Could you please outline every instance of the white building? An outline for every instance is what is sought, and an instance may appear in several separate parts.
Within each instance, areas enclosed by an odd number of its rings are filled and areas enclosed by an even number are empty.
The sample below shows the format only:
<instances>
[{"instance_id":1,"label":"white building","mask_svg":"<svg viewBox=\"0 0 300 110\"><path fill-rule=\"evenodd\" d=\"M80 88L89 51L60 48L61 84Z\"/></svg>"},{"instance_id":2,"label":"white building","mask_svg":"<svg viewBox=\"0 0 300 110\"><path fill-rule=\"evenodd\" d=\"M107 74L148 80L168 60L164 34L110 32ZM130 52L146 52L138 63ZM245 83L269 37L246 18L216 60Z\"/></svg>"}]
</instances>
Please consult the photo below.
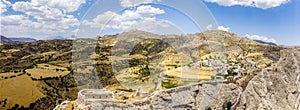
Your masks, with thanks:
<instances>
[{"instance_id":1,"label":"white building","mask_svg":"<svg viewBox=\"0 0 300 110\"><path fill-rule=\"evenodd\" d=\"M83 105L86 106L90 105L94 102L97 102L103 100L114 100L113 93L104 89L82 89L82 90L78 92L78 97L77 102L79 105Z\"/></svg>"}]
</instances>

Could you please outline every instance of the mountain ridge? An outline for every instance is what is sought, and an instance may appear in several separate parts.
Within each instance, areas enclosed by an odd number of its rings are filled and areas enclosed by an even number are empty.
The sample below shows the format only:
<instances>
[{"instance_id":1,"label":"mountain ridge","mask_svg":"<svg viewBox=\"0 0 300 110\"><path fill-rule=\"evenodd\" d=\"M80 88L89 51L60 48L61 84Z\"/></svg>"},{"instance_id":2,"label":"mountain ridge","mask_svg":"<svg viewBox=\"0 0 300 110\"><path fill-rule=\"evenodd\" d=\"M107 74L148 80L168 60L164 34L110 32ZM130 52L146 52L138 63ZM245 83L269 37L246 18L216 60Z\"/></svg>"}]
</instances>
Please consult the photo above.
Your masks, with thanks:
<instances>
[{"instance_id":1,"label":"mountain ridge","mask_svg":"<svg viewBox=\"0 0 300 110\"><path fill-rule=\"evenodd\" d=\"M0 42L12 42L12 40L6 37L1 35L0 40Z\"/></svg>"},{"instance_id":2,"label":"mountain ridge","mask_svg":"<svg viewBox=\"0 0 300 110\"><path fill-rule=\"evenodd\" d=\"M37 40L33 38L19 37L11 37L13 38L8 38L11 39L12 41L19 42L36 42Z\"/></svg>"}]
</instances>

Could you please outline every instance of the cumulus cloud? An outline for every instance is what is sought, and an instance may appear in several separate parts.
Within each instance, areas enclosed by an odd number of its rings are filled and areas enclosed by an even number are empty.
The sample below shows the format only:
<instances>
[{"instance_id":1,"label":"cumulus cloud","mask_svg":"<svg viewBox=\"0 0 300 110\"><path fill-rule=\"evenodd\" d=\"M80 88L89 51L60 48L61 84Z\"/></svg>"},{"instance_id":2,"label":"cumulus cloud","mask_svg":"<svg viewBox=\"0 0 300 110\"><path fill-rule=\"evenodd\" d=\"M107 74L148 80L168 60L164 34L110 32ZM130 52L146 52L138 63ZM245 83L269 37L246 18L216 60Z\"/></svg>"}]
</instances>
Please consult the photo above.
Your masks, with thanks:
<instances>
[{"instance_id":1,"label":"cumulus cloud","mask_svg":"<svg viewBox=\"0 0 300 110\"><path fill-rule=\"evenodd\" d=\"M85 20L83 22L84 25L87 25L93 28L97 28L98 27L102 28L102 27L106 26L107 22L115 16L119 15L118 14L114 12L108 11L104 13L99 15L91 21Z\"/></svg>"},{"instance_id":2,"label":"cumulus cloud","mask_svg":"<svg viewBox=\"0 0 300 110\"><path fill-rule=\"evenodd\" d=\"M228 32L230 29L229 27L220 26L219 25L217 29L220 30Z\"/></svg>"},{"instance_id":3,"label":"cumulus cloud","mask_svg":"<svg viewBox=\"0 0 300 110\"><path fill-rule=\"evenodd\" d=\"M230 27L220 26L214 26L210 24L210 26L209 24L206 28L206 30L220 30L228 32L230 29Z\"/></svg>"},{"instance_id":4,"label":"cumulus cloud","mask_svg":"<svg viewBox=\"0 0 300 110\"><path fill-rule=\"evenodd\" d=\"M79 28L75 29L71 32L73 33L77 34L76 33L80 30L78 29Z\"/></svg>"},{"instance_id":5,"label":"cumulus cloud","mask_svg":"<svg viewBox=\"0 0 300 110\"><path fill-rule=\"evenodd\" d=\"M211 24L207 26L206 29L207 30L213 30L213 26Z\"/></svg>"},{"instance_id":6,"label":"cumulus cloud","mask_svg":"<svg viewBox=\"0 0 300 110\"><path fill-rule=\"evenodd\" d=\"M134 24L127 29L128 30L132 30L136 29L141 30L147 32L158 34L182 34L180 29L179 31L179 29L175 27L173 23L167 20L158 20L154 18L146 18L139 22L135 24Z\"/></svg>"},{"instance_id":7,"label":"cumulus cloud","mask_svg":"<svg viewBox=\"0 0 300 110\"><path fill-rule=\"evenodd\" d=\"M78 9L80 6L81 5L87 2L85 1L87 0L32 0L31 3L40 5L44 6L48 6L49 7L63 10L67 12L73 12L77 10L78 10Z\"/></svg>"},{"instance_id":8,"label":"cumulus cloud","mask_svg":"<svg viewBox=\"0 0 300 110\"><path fill-rule=\"evenodd\" d=\"M18 30L21 29L23 30L21 31L27 30L31 32L37 32L47 34L57 33L60 32L64 32L64 30L69 28L73 23L74 21L68 19L73 19L72 16L66 16L67 18L62 20L61 21L51 22L35 22L30 20L28 16L22 15L10 15L8 16L2 16L1 19L1 28L3 33L7 35L7 33L10 33L10 31L14 30L14 32L16 31L18 32L22 30ZM12 32L11 34L8 35L14 36ZM70 18L67 17L72 17ZM50 24L53 23L55 24ZM75 22L77 22L76 20Z\"/></svg>"},{"instance_id":9,"label":"cumulus cloud","mask_svg":"<svg viewBox=\"0 0 300 110\"><path fill-rule=\"evenodd\" d=\"M1 11L0 9L0 14L4 13L5 12L6 12L8 7L12 5L11 4L9 1L5 0L0 0L0 7Z\"/></svg>"},{"instance_id":10,"label":"cumulus cloud","mask_svg":"<svg viewBox=\"0 0 300 110\"><path fill-rule=\"evenodd\" d=\"M130 7L137 6L141 4L144 4L153 2L153 0L120 0L120 5L123 7Z\"/></svg>"},{"instance_id":11,"label":"cumulus cloud","mask_svg":"<svg viewBox=\"0 0 300 110\"><path fill-rule=\"evenodd\" d=\"M204 1L209 2L216 3L223 6L233 6L237 5L246 6L254 7L264 9L266 9L280 6L281 5L289 2L291 0L206 0Z\"/></svg>"},{"instance_id":12,"label":"cumulus cloud","mask_svg":"<svg viewBox=\"0 0 300 110\"><path fill-rule=\"evenodd\" d=\"M28 19L29 18L23 15L12 15L10 16L1 16L1 29L0 34L3 35L3 34L11 36L17 36L21 35L26 34L29 30L28 26L33 26L34 28L35 24L31 23L32 22Z\"/></svg>"},{"instance_id":13,"label":"cumulus cloud","mask_svg":"<svg viewBox=\"0 0 300 110\"><path fill-rule=\"evenodd\" d=\"M164 10L150 6L151 5L143 5L136 8L138 9L135 10L127 10L122 13L123 14L118 14L114 12L108 11L104 13L99 15L91 21L85 20L83 22L84 25L87 25L93 28L108 28L125 30L135 24L143 21L150 18L155 19L155 16L160 14L164 14L165 12Z\"/></svg>"},{"instance_id":14,"label":"cumulus cloud","mask_svg":"<svg viewBox=\"0 0 300 110\"><path fill-rule=\"evenodd\" d=\"M30 33L51 34L55 34L60 32L64 32L71 27L78 26L79 24L79 20L72 15L66 13L71 12L72 12L77 10L81 4L85 3L85 0L33 0L29 2L24 2L22 1L11 4L9 2L5 3L10 5L6 6L11 6L14 11L22 12L22 14L14 15L5 15L1 16L1 30L3 34L10 36L17 36L21 33L23 34ZM7 0L2 0L1 3L2 5L2 2ZM18 33L14 32L18 30ZM1 4L1 8L3 7Z\"/></svg>"},{"instance_id":15,"label":"cumulus cloud","mask_svg":"<svg viewBox=\"0 0 300 110\"><path fill-rule=\"evenodd\" d=\"M258 40L266 42L276 43L277 45L277 41L273 38L269 38L265 36L253 35L246 34L245 37L246 37L253 40Z\"/></svg>"}]
</instances>

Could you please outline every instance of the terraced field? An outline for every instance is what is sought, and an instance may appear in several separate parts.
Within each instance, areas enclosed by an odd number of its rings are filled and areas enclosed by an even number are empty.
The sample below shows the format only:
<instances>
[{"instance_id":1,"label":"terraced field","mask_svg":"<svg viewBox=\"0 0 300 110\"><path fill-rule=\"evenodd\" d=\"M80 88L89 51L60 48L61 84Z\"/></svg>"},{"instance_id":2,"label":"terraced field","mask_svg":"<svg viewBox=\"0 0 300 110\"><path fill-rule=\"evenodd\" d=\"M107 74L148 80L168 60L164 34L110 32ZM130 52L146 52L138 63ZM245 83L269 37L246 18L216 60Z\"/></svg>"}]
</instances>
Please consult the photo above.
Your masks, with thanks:
<instances>
[{"instance_id":1,"label":"terraced field","mask_svg":"<svg viewBox=\"0 0 300 110\"><path fill-rule=\"evenodd\" d=\"M38 64L37 67L36 67L32 69L27 69L26 72L28 74L33 78L36 79L51 78L54 77L61 77L66 75L70 73L71 72L66 69L68 68L60 67L56 66L47 64Z\"/></svg>"}]
</instances>

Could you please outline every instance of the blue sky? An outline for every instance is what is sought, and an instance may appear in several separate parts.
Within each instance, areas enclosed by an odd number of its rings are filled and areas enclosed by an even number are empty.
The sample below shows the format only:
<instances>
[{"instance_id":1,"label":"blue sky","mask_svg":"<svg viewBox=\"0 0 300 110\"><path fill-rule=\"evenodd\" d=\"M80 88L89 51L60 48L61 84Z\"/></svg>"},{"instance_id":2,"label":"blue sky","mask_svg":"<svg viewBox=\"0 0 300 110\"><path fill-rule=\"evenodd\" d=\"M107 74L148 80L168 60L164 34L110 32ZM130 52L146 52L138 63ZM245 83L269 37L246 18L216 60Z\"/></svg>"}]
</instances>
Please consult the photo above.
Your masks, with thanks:
<instances>
[{"instance_id":1,"label":"blue sky","mask_svg":"<svg viewBox=\"0 0 300 110\"><path fill-rule=\"evenodd\" d=\"M67 37L72 35L76 35L80 37L94 37L98 35L113 34L118 33L132 29L138 29L159 34L177 34L194 33L216 29L232 32L244 37L278 43L284 45L300 45L300 0L212 0L187 0L183 2L180 0L50 0L46 2L42 0L1 0L0 4L1 8L1 34L10 37L32 37L38 39L44 39L50 36L62 36Z\"/></svg>"},{"instance_id":2,"label":"blue sky","mask_svg":"<svg viewBox=\"0 0 300 110\"><path fill-rule=\"evenodd\" d=\"M210 3L204 2L213 14L219 24L230 27L230 31L238 34L242 36L247 34L265 36L276 39L279 44L292 45L299 45L300 43L300 4L300 0L292 0L290 2L277 7L266 9L256 8L252 7L238 6L240 5L228 7L219 5L215 3Z\"/></svg>"}]
</instances>

